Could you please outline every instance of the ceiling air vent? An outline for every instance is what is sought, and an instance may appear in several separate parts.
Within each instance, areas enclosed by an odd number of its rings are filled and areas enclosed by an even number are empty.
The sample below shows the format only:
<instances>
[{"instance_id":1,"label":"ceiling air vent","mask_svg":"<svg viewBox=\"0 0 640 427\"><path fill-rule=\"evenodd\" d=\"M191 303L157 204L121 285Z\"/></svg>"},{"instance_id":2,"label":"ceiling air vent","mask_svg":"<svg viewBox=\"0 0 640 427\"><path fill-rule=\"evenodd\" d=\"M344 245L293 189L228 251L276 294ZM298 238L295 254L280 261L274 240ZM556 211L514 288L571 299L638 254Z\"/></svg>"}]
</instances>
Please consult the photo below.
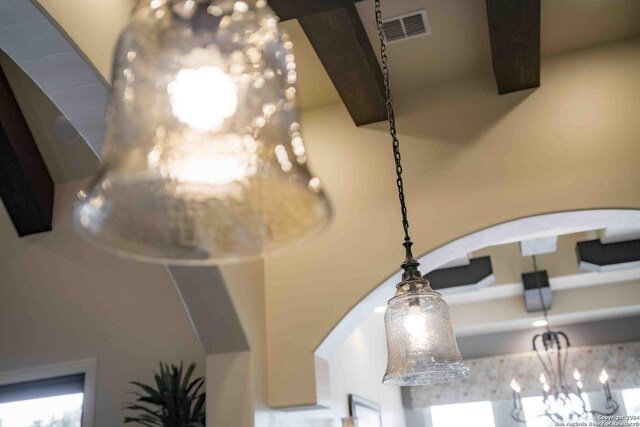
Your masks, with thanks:
<instances>
[{"instance_id":1,"label":"ceiling air vent","mask_svg":"<svg viewBox=\"0 0 640 427\"><path fill-rule=\"evenodd\" d=\"M406 39L427 35L431 33L426 10L421 10L415 12L390 18L383 20L383 27L385 39L388 43L391 43Z\"/></svg>"}]
</instances>

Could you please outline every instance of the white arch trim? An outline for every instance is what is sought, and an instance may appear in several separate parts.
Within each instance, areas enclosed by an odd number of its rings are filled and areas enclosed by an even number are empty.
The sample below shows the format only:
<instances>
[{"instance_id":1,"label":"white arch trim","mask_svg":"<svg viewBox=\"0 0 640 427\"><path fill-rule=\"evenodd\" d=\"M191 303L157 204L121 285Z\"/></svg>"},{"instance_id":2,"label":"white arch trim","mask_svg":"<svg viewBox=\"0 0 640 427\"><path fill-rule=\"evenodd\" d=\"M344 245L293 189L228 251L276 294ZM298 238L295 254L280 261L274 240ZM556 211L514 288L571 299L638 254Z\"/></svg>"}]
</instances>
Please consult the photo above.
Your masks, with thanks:
<instances>
[{"instance_id":1,"label":"white arch trim","mask_svg":"<svg viewBox=\"0 0 640 427\"><path fill-rule=\"evenodd\" d=\"M638 227L640 223L640 210L636 209L618 208L620 209L599 209L548 213L516 219L495 225L464 236L443 245L419 257L422 272L427 273L452 261L466 256L472 252L491 246L547 236L568 234L612 227ZM396 285L401 279L401 271L398 270L357 303L339 322L316 349L315 354L318 358L326 359L375 308L385 304L394 294ZM326 383L324 379L318 378L317 384Z\"/></svg>"}]
</instances>

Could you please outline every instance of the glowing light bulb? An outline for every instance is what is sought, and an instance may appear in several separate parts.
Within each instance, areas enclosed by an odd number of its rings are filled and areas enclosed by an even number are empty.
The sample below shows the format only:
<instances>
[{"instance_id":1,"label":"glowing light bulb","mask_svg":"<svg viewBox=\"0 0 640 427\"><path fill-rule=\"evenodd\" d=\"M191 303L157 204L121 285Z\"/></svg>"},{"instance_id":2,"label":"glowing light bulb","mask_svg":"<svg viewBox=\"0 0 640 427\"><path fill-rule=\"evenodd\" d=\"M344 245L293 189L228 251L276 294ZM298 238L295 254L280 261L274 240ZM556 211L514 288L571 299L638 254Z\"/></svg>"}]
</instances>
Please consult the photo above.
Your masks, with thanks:
<instances>
[{"instance_id":1,"label":"glowing light bulb","mask_svg":"<svg viewBox=\"0 0 640 427\"><path fill-rule=\"evenodd\" d=\"M548 393L550 391L550 387L546 382L545 384L544 382L543 387L544 392Z\"/></svg>"},{"instance_id":2,"label":"glowing light bulb","mask_svg":"<svg viewBox=\"0 0 640 427\"><path fill-rule=\"evenodd\" d=\"M412 347L417 349L424 348L426 345L427 338L426 327L426 319L421 311L420 306L411 306L409 309L409 313L404 322L404 326L411 338L411 343Z\"/></svg>"},{"instance_id":3,"label":"glowing light bulb","mask_svg":"<svg viewBox=\"0 0 640 427\"><path fill-rule=\"evenodd\" d=\"M545 320L535 320L537 321L533 321L532 324L533 327L542 327L547 326L547 321Z\"/></svg>"},{"instance_id":4,"label":"glowing light bulb","mask_svg":"<svg viewBox=\"0 0 640 427\"><path fill-rule=\"evenodd\" d=\"M512 379L511 383L511 387L514 392L516 393L520 393L521 391L521 387L518 382L514 379Z\"/></svg>"},{"instance_id":5,"label":"glowing light bulb","mask_svg":"<svg viewBox=\"0 0 640 427\"><path fill-rule=\"evenodd\" d=\"M242 180L255 174L257 161L254 149L255 142L237 135L232 134L214 138L214 143L205 143L200 139L196 137L182 141L182 143L168 144L169 148L159 153L154 150L147 156L150 167L157 167L160 172L177 183L176 192L194 192L192 186L197 185L202 186L200 193L204 196L210 196L212 192L218 194L222 191L233 191L233 188L223 186Z\"/></svg>"},{"instance_id":6,"label":"glowing light bulb","mask_svg":"<svg viewBox=\"0 0 640 427\"><path fill-rule=\"evenodd\" d=\"M178 72L175 79L168 86L168 91L173 114L182 122L199 131L214 131L221 128L223 121L236 113L238 105L238 87L229 75L219 68L211 66L206 66L196 69L183 69Z\"/></svg>"},{"instance_id":7,"label":"glowing light bulb","mask_svg":"<svg viewBox=\"0 0 640 427\"><path fill-rule=\"evenodd\" d=\"M577 368L573 370L573 376L576 381L580 381L581 379L581 375Z\"/></svg>"},{"instance_id":8,"label":"glowing light bulb","mask_svg":"<svg viewBox=\"0 0 640 427\"><path fill-rule=\"evenodd\" d=\"M539 380L541 384L546 384L546 378L544 374L545 373L541 373L539 377Z\"/></svg>"},{"instance_id":9,"label":"glowing light bulb","mask_svg":"<svg viewBox=\"0 0 640 427\"><path fill-rule=\"evenodd\" d=\"M580 388L580 391L583 387L583 384L579 379L576 384L579 390Z\"/></svg>"},{"instance_id":10,"label":"glowing light bulb","mask_svg":"<svg viewBox=\"0 0 640 427\"><path fill-rule=\"evenodd\" d=\"M599 376L599 381L603 384L604 384L608 381L609 377L605 369L602 369L602 370Z\"/></svg>"}]
</instances>

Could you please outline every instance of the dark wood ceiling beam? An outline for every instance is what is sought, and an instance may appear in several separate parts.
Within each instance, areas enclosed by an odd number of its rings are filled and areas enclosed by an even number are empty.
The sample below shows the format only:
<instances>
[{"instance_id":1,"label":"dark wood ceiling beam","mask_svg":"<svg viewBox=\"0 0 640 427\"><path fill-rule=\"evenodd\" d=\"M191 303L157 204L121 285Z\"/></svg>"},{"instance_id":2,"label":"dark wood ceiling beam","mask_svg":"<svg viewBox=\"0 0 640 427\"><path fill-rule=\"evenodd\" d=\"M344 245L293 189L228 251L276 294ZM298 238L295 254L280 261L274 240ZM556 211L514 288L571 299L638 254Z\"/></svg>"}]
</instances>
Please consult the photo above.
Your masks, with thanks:
<instances>
[{"instance_id":1,"label":"dark wood ceiling beam","mask_svg":"<svg viewBox=\"0 0 640 427\"><path fill-rule=\"evenodd\" d=\"M356 125L361 125L386 120L387 116L384 86L382 72L361 20L354 5L350 4L344 7L301 17L299 22L316 52Z\"/></svg>"},{"instance_id":2,"label":"dark wood ceiling beam","mask_svg":"<svg viewBox=\"0 0 640 427\"><path fill-rule=\"evenodd\" d=\"M540 17L541 11L540 0L486 0L494 71L498 87L499 93L504 94L540 86Z\"/></svg>"},{"instance_id":3,"label":"dark wood ceiling beam","mask_svg":"<svg viewBox=\"0 0 640 427\"><path fill-rule=\"evenodd\" d=\"M352 5L359 0L270 0L267 2L280 18L281 21L285 21L319 13Z\"/></svg>"},{"instance_id":4,"label":"dark wood ceiling beam","mask_svg":"<svg viewBox=\"0 0 640 427\"><path fill-rule=\"evenodd\" d=\"M23 236L51 230L54 193L54 184L8 82L3 70L0 67L0 196L19 236Z\"/></svg>"}]
</instances>

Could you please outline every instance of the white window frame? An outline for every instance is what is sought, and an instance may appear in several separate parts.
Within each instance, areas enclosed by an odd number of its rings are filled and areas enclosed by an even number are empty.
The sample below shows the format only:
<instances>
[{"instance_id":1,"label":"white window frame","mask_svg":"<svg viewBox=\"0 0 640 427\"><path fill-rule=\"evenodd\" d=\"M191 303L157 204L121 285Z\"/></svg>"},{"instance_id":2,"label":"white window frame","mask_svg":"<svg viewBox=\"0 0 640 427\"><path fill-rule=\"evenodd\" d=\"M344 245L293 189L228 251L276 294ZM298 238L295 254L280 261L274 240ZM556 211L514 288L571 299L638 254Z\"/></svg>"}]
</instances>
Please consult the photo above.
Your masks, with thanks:
<instances>
[{"instance_id":1,"label":"white window frame","mask_svg":"<svg viewBox=\"0 0 640 427\"><path fill-rule=\"evenodd\" d=\"M0 385L5 385L29 381L46 379L84 373L83 407L82 405L82 427L94 427L95 400L97 365L97 358L70 362L12 371L0 372Z\"/></svg>"}]
</instances>

